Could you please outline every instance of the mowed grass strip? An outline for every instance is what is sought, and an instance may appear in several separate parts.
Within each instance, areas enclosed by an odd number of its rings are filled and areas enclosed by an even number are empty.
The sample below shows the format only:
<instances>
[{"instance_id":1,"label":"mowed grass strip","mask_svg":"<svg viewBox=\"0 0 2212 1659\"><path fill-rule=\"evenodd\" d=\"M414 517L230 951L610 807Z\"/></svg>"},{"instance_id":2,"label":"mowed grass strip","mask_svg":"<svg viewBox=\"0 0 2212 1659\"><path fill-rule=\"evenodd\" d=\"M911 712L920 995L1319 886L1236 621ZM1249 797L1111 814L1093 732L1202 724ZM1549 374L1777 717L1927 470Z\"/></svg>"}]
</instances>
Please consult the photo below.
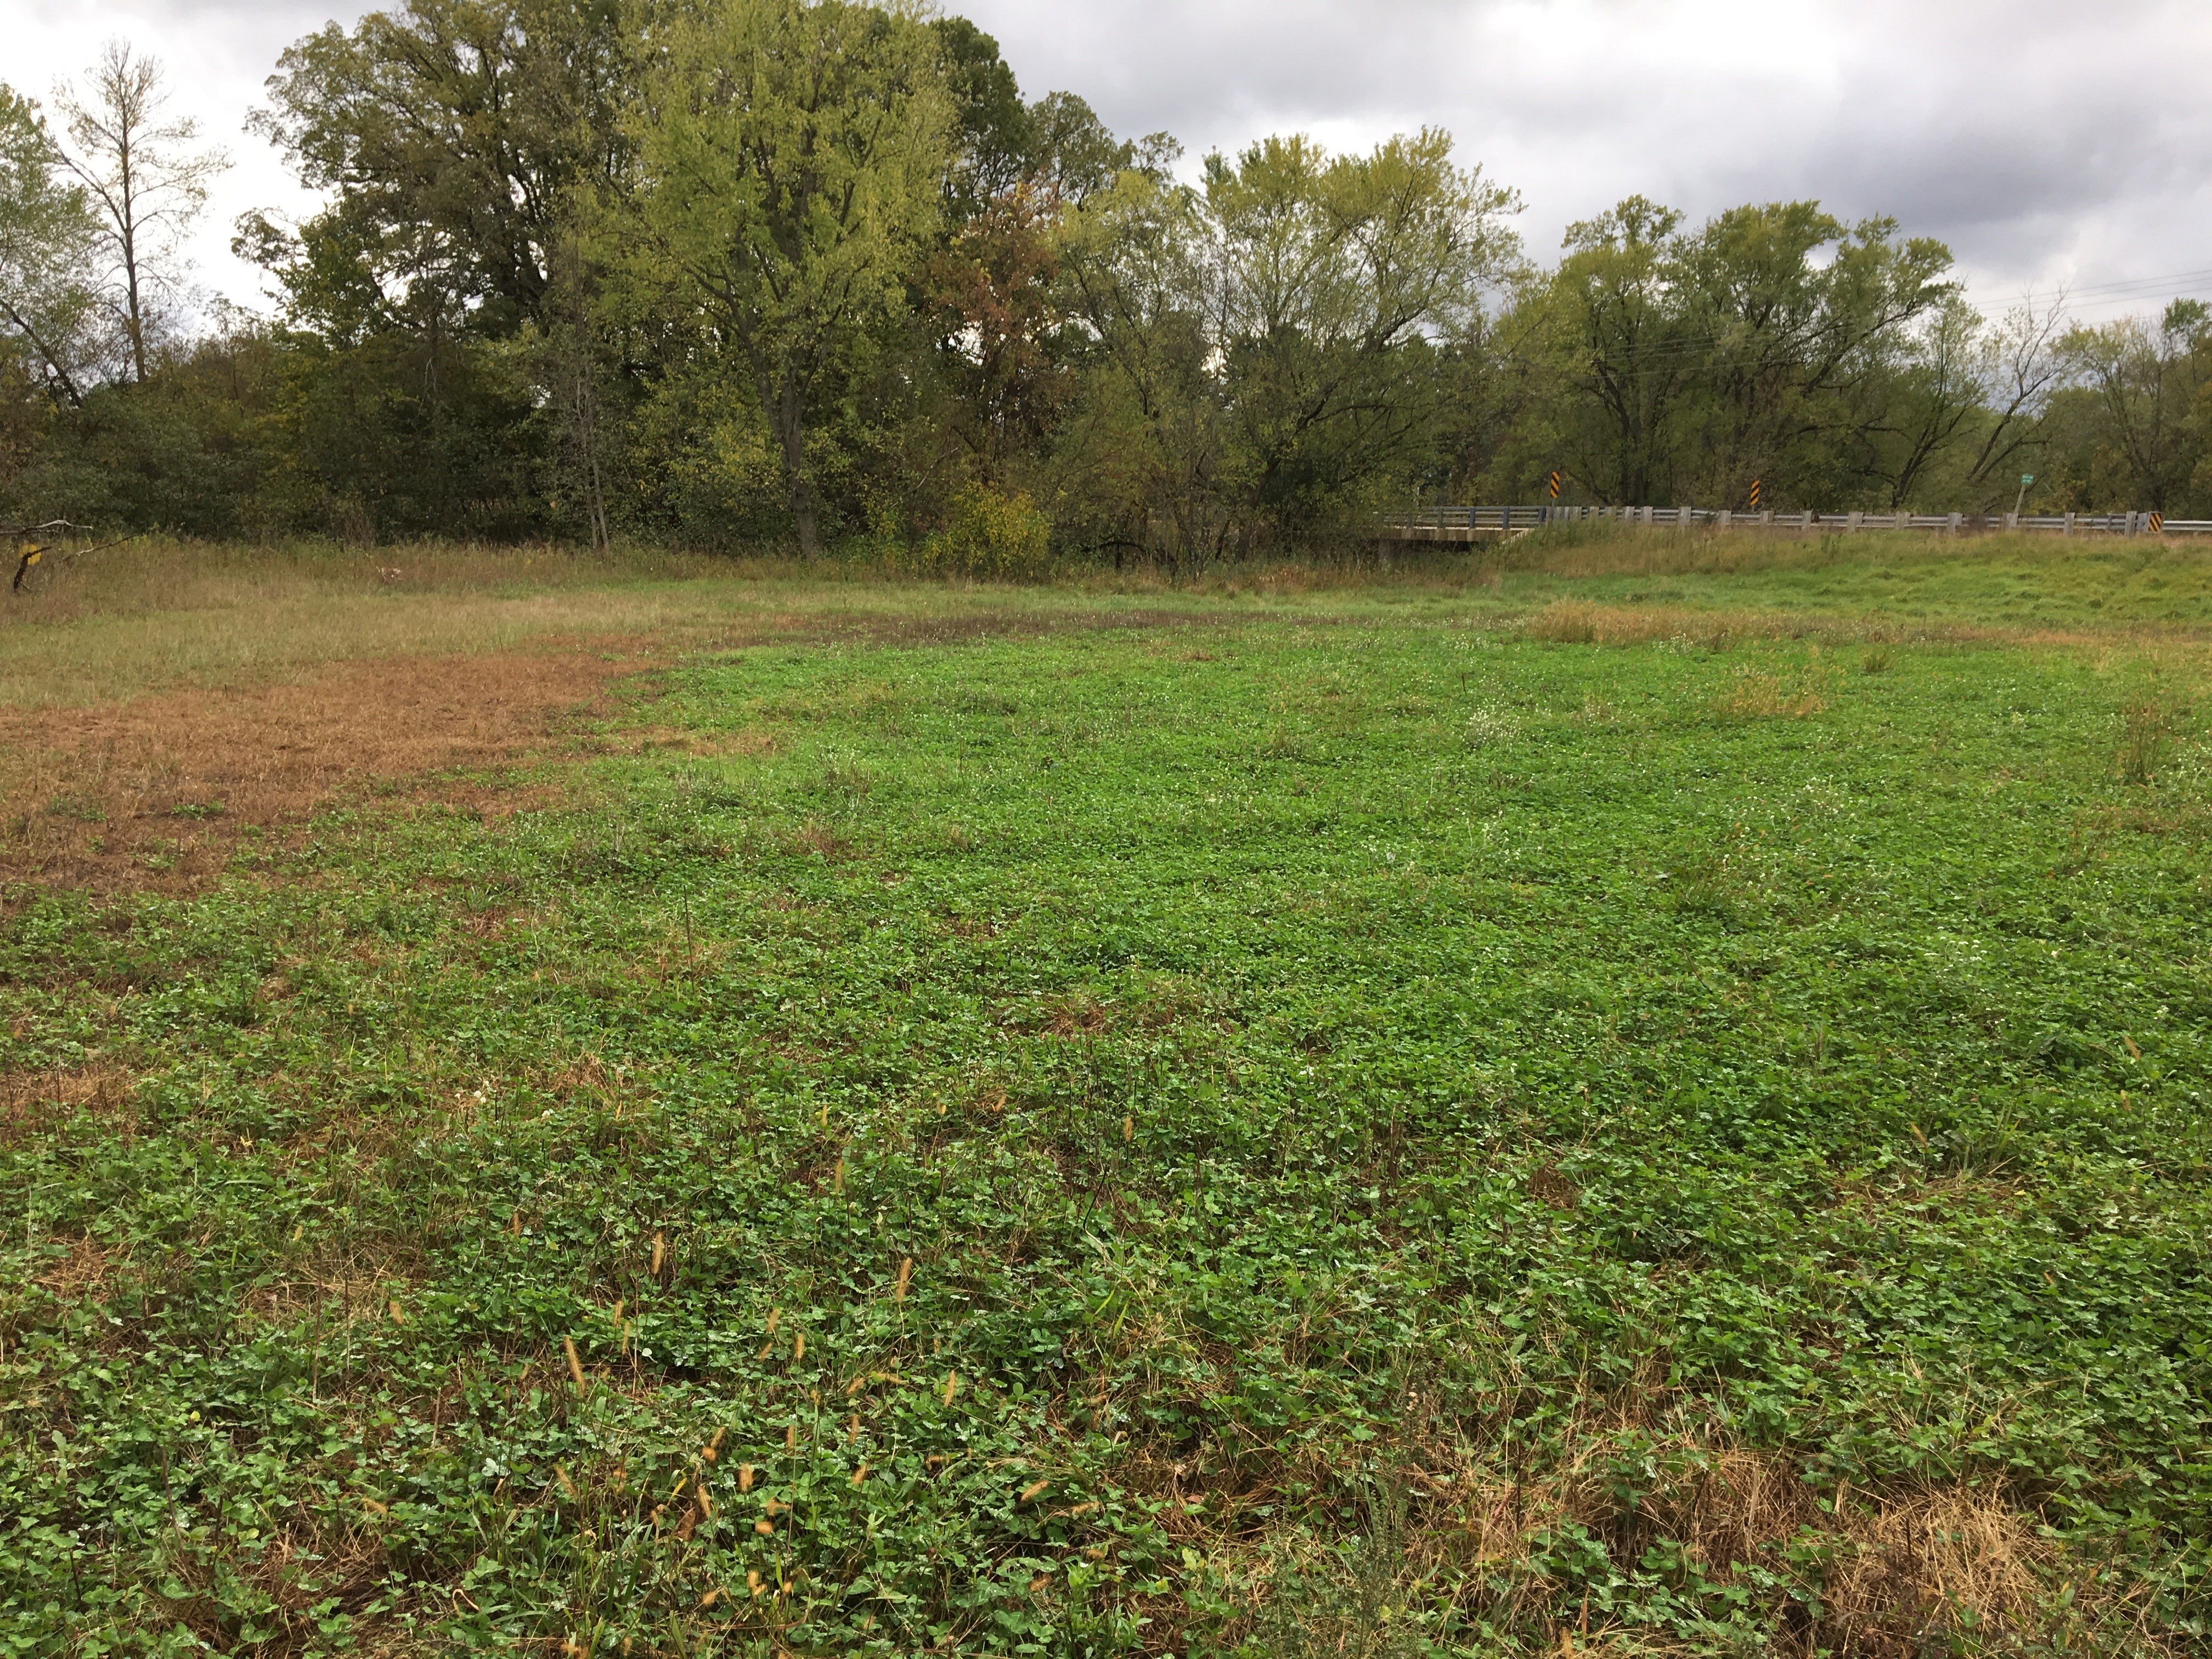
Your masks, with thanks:
<instances>
[{"instance_id":1,"label":"mowed grass strip","mask_svg":"<svg viewBox=\"0 0 2212 1659\"><path fill-rule=\"evenodd\" d=\"M597 1653L2187 1652L2201 1639L2212 1471L2207 1458L2206 754L2171 662L1996 647L1674 636L1598 645L1413 617L1312 626L1225 617L1223 624L924 646L769 644L690 660L581 767L592 805L335 817L194 896L15 889L0 946L7 1303L0 1561L16 1644L30 1651L514 1648Z\"/></svg>"}]
</instances>

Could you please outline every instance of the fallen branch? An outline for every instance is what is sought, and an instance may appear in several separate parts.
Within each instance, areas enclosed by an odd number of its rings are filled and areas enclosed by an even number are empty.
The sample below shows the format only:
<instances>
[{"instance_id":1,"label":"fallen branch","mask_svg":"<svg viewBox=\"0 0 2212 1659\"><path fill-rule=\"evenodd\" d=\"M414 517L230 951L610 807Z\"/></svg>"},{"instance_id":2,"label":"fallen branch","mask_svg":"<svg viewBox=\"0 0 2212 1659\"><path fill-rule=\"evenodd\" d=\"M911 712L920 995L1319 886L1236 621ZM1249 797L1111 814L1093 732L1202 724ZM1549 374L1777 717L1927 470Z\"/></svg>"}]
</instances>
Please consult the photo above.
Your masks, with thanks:
<instances>
[{"instance_id":1,"label":"fallen branch","mask_svg":"<svg viewBox=\"0 0 2212 1659\"><path fill-rule=\"evenodd\" d=\"M41 562L50 546L30 538L52 532L74 531L88 532L91 527L64 520L54 520L40 524L18 527L6 533L18 544L30 543L22 548L10 585L11 593L20 592L31 569ZM71 562L88 553L101 550L140 538L140 532L88 547L74 550L64 556Z\"/></svg>"}]
</instances>

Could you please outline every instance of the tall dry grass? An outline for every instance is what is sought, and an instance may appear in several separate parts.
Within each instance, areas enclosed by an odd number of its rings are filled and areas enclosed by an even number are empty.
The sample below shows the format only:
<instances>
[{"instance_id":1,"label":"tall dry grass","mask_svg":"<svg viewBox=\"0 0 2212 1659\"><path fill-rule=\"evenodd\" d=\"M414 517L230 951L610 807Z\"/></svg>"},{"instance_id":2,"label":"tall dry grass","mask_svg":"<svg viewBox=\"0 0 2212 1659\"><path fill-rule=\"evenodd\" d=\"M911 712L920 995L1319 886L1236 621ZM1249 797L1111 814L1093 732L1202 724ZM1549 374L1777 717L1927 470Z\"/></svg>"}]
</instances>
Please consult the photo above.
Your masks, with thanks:
<instances>
[{"instance_id":1,"label":"tall dry grass","mask_svg":"<svg viewBox=\"0 0 2212 1659\"><path fill-rule=\"evenodd\" d=\"M269 685L319 664L568 646L621 647L649 639L679 650L740 635L884 635L905 629L1023 629L1150 620L1221 622L1359 613L1364 605L1452 606L1454 616L1522 619L1533 637L1605 645L1673 639L1723 648L1729 639L1780 637L2124 645L2202 659L2196 630L2099 620L2086 611L2078 624L1875 620L1837 605L1753 610L1717 584L1705 603L1595 602L1528 591L1551 580L1629 575L1744 576L1878 555L1886 564L2067 554L2053 538L1869 535L1817 538L1568 525L1489 548L1398 548L1386 562L1372 544L1346 545L1339 556L1247 562L1179 581L1155 569L1066 571L1050 583L1012 584L896 572L866 559L735 558L630 547L603 557L556 547L434 544L363 550L314 544L254 547L146 539L70 557L65 548L50 555L20 595L0 592L0 710L91 706L162 689Z\"/></svg>"},{"instance_id":2,"label":"tall dry grass","mask_svg":"<svg viewBox=\"0 0 2212 1659\"><path fill-rule=\"evenodd\" d=\"M250 547L146 539L69 560L65 551L50 555L21 594L0 593L0 709L85 707L173 687L244 688L290 679L313 665L370 659L446 656L554 647L628 648L649 639L676 649L785 635L896 636L903 629L1060 626L1082 612L1165 595L1162 588L1131 583L1117 592L1010 586L891 575L866 564L629 550L603 557L557 548L434 544L364 550L313 545Z\"/></svg>"},{"instance_id":3,"label":"tall dry grass","mask_svg":"<svg viewBox=\"0 0 2212 1659\"><path fill-rule=\"evenodd\" d=\"M1688 528L1593 523L1553 526L1468 550L1457 556L1489 570L1566 577L1718 575L1816 570L1848 562L1876 562L1891 568L1998 562L2042 562L2118 550L2144 559L2160 558L2201 568L2212 562L2212 540L2187 538L2063 538L2045 533L1990 532L1950 536L1938 532L1802 531L1793 528Z\"/></svg>"},{"instance_id":4,"label":"tall dry grass","mask_svg":"<svg viewBox=\"0 0 2212 1659\"><path fill-rule=\"evenodd\" d=\"M1180 1486L1170 1482L1166 1511L1174 1535L1237 1565L1258 1649L1289 1659L1322 1655L1407 1659L1427 1650L1413 1630L1394 1630L1382 1610L1447 1594L1464 1622L1522 1632L1551 1620L1548 1647L1582 1657L1714 1654L1713 1638L1617 1623L1601 1602L1561 1594L1561 1565L1599 1550L1621 1574L1650 1570L1656 1560L1677 1580L1744 1596L1768 1628L1754 1650L1780 1656L1915 1659L1930 1653L2057 1653L2158 1656L2174 1651L2149 1630L2148 1590L2057 1542L2033 1502L1996 1483L1917 1483L1866 1488L1813 1479L1787 1455L1731 1444L1657 1404L1683 1405L1656 1381L1652 1389L1615 1399L1590 1395L1537 1459L1462 1422L1413 1423L1359 1480L1320 1468L1269 1472L1289 1484L1329 1485L1363 1504L1365 1547L1350 1558L1267 1537L1210 1492L1195 1522ZM1620 1452L1631 1444L1645 1477L1624 1485ZM1278 1495L1266 1474L1239 1497L1248 1505ZM1499 1652L1546 1650L1501 1641Z\"/></svg>"}]
</instances>

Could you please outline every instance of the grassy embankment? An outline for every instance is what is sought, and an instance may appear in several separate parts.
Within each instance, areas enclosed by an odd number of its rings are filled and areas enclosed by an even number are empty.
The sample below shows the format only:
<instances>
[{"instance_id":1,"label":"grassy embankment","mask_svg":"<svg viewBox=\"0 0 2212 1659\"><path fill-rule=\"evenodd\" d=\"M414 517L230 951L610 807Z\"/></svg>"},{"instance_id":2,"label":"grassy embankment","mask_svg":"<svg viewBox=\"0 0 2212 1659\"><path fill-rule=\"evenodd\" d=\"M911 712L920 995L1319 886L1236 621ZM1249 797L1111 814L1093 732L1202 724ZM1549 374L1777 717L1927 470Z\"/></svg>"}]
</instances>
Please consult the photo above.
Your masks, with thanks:
<instances>
[{"instance_id":1,"label":"grassy embankment","mask_svg":"<svg viewBox=\"0 0 2212 1659\"><path fill-rule=\"evenodd\" d=\"M2204 1643L2212 1294L2205 1281L2209 770L2189 709L2203 691L2208 565L2189 549L1866 539L1845 545L1613 538L1348 584L1294 571L1206 589L951 590L670 564L524 572L476 555L343 564L238 556L225 574L54 588L0 626L0 696L13 705L1 1052L1 1624L16 1650L434 1650L536 1642L544 1652L1294 1652L2193 1651ZM373 732L483 694L507 711L442 759ZM240 730L331 750L229 799ZM116 781L114 733L178 751ZM463 649L470 669L389 661Z\"/></svg>"}]
</instances>

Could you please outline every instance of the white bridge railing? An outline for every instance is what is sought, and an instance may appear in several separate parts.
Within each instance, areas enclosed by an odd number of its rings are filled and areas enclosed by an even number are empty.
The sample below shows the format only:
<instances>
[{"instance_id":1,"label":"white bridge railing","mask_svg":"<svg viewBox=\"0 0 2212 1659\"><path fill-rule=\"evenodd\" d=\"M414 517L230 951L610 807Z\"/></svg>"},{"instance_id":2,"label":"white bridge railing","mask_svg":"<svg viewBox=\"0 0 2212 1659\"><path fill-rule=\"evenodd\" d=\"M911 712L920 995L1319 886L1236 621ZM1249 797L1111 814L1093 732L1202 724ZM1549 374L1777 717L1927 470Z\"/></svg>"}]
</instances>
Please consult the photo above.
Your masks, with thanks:
<instances>
[{"instance_id":1,"label":"white bridge railing","mask_svg":"<svg viewBox=\"0 0 2212 1659\"><path fill-rule=\"evenodd\" d=\"M1847 532L1881 530L1910 530L1949 533L2029 531L2069 535L2212 535L2212 520L2178 520L2148 512L2046 514L1943 514L1850 512L1842 514L1752 512L1692 507L1618 507L1547 505L1437 507L1383 515L1382 526L1384 535L1404 540L1466 541L1497 534L1518 534L1549 524L1606 521L1657 527L1699 527Z\"/></svg>"}]
</instances>

